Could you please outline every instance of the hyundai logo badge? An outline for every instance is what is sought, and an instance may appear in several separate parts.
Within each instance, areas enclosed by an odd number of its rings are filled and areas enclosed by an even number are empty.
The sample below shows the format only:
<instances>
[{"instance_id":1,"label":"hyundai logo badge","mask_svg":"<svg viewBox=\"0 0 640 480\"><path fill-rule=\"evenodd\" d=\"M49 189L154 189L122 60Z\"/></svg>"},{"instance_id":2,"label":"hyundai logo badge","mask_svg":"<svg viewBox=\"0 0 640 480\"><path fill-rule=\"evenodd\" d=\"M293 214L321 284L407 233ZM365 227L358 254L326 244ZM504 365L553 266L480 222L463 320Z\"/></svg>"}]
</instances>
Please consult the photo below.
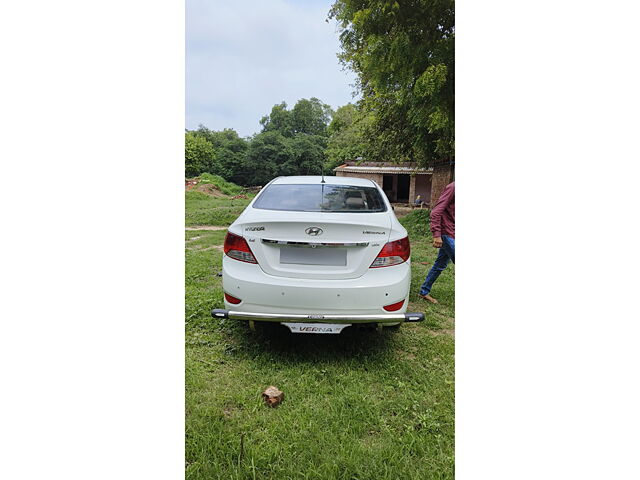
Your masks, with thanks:
<instances>
[{"instance_id":1,"label":"hyundai logo badge","mask_svg":"<svg viewBox=\"0 0 640 480\"><path fill-rule=\"evenodd\" d=\"M310 227L306 229L305 228L305 233L312 236L317 236L322 234L323 232L323 230L321 228L317 227Z\"/></svg>"}]
</instances>

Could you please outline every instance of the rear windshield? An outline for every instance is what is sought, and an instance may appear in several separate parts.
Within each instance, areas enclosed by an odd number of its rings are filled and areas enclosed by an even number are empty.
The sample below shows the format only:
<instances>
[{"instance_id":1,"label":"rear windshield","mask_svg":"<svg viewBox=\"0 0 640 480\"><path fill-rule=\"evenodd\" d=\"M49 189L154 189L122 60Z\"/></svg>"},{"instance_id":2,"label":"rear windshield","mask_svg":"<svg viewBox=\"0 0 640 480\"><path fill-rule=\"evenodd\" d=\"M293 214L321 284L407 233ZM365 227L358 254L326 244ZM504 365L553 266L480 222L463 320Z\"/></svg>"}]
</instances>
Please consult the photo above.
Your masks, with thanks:
<instances>
[{"instance_id":1,"label":"rear windshield","mask_svg":"<svg viewBox=\"0 0 640 480\"><path fill-rule=\"evenodd\" d=\"M381 212L386 211L386 206L377 188L373 187L319 184L273 184L266 187L253 205L254 208L271 210L321 212L347 212L351 213L364 212Z\"/></svg>"}]
</instances>

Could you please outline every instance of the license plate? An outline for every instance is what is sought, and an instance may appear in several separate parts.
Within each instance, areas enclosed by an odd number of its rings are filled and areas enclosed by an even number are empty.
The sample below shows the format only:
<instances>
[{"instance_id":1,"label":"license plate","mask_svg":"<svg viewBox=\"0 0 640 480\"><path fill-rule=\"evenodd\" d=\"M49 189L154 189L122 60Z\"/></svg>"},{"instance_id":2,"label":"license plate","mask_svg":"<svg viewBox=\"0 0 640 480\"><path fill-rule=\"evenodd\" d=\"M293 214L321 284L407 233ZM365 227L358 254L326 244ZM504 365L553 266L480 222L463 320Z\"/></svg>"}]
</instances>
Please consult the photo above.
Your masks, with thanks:
<instances>
[{"instance_id":1,"label":"license plate","mask_svg":"<svg viewBox=\"0 0 640 480\"><path fill-rule=\"evenodd\" d=\"M282 247L280 250L280 264L287 264L315 265L334 266L346 266L346 261L347 253L345 249L329 248L308 248Z\"/></svg>"},{"instance_id":2,"label":"license plate","mask_svg":"<svg viewBox=\"0 0 640 480\"><path fill-rule=\"evenodd\" d=\"M302 333L325 334L338 334L345 328L352 325L350 324L337 324L315 323L287 323L283 322L282 324L288 327L292 333Z\"/></svg>"}]
</instances>

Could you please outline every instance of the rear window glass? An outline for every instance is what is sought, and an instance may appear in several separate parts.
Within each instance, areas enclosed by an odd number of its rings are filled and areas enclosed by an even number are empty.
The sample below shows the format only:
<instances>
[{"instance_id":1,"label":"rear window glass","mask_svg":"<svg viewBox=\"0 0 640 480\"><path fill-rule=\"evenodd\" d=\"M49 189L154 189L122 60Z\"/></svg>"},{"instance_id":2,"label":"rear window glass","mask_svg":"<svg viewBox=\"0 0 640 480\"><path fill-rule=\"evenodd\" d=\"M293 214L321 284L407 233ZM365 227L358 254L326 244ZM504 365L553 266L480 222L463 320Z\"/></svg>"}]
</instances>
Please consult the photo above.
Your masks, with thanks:
<instances>
[{"instance_id":1,"label":"rear window glass","mask_svg":"<svg viewBox=\"0 0 640 480\"><path fill-rule=\"evenodd\" d=\"M381 212L386 211L386 206L377 188L373 187L340 185L316 184L272 184L265 188L253 205L254 208L271 210L292 211L327 212Z\"/></svg>"}]
</instances>

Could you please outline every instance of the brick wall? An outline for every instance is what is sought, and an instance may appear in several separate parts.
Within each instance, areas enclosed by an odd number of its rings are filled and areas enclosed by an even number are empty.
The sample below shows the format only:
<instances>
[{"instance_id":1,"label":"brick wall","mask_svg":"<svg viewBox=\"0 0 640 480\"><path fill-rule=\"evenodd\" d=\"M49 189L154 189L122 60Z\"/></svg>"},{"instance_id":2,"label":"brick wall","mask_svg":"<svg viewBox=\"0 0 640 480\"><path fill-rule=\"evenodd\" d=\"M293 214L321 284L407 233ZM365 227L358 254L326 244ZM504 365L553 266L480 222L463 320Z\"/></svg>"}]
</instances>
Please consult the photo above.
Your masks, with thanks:
<instances>
[{"instance_id":1,"label":"brick wall","mask_svg":"<svg viewBox=\"0 0 640 480\"><path fill-rule=\"evenodd\" d=\"M420 195L423 202L428 203L430 202L431 194L432 175L416 175L415 194Z\"/></svg>"},{"instance_id":2,"label":"brick wall","mask_svg":"<svg viewBox=\"0 0 640 480\"><path fill-rule=\"evenodd\" d=\"M435 205L442 191L447 185L453 181L453 167L450 165L435 165L433 171L432 181L431 188L431 206Z\"/></svg>"}]
</instances>

